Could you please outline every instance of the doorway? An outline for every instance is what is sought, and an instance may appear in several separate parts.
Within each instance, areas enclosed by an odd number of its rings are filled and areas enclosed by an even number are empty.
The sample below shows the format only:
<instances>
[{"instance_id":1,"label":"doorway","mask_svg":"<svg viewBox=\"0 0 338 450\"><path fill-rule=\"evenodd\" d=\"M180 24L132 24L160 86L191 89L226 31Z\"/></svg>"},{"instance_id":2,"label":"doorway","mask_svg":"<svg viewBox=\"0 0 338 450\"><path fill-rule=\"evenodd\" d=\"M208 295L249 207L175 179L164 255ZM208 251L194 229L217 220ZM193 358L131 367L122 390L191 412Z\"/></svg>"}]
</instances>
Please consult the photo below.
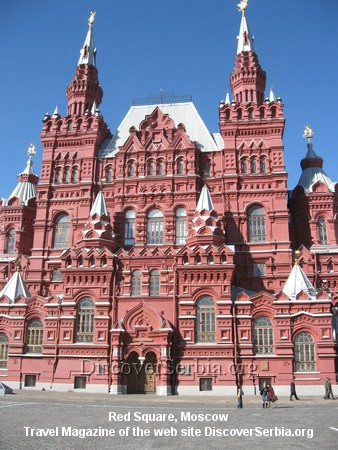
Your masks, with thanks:
<instances>
[{"instance_id":1,"label":"doorway","mask_svg":"<svg viewBox=\"0 0 338 450\"><path fill-rule=\"evenodd\" d=\"M131 352L127 359L128 369L126 373L127 381L127 394L156 394L156 370L157 360L156 356L154 352L148 352L145 357L143 363L141 364L138 353L136 352Z\"/></svg>"}]
</instances>

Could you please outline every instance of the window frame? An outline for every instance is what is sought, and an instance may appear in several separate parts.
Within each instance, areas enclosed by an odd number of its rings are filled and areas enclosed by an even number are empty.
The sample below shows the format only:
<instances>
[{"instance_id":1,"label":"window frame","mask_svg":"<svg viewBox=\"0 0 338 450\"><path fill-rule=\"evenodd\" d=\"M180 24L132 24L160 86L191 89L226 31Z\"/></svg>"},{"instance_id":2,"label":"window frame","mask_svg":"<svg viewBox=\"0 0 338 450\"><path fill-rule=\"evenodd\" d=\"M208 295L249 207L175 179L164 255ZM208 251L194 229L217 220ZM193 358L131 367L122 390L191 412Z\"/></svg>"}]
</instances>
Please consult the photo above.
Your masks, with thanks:
<instances>
[{"instance_id":1,"label":"window frame","mask_svg":"<svg viewBox=\"0 0 338 450\"><path fill-rule=\"evenodd\" d=\"M255 319L253 323L253 349L254 355L270 355L274 354L274 333L272 321L268 317L264 316L260 316Z\"/></svg>"},{"instance_id":2,"label":"window frame","mask_svg":"<svg viewBox=\"0 0 338 450\"><path fill-rule=\"evenodd\" d=\"M94 326L95 306L94 302L91 297L85 296L80 299L77 305L76 310L76 328L75 343L93 343L94 335Z\"/></svg>"}]
</instances>

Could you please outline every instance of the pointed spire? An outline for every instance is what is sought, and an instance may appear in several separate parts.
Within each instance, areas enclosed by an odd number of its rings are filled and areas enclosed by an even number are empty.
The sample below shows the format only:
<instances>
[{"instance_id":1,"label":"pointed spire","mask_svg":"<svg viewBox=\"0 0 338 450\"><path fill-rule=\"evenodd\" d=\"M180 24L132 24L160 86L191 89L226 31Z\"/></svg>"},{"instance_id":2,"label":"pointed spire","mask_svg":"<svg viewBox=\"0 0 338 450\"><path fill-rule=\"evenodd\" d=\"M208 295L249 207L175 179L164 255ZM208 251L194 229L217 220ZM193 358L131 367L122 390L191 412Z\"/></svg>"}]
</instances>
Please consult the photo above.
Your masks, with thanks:
<instances>
[{"instance_id":1,"label":"pointed spire","mask_svg":"<svg viewBox=\"0 0 338 450\"><path fill-rule=\"evenodd\" d=\"M88 21L89 28L82 48L80 51L80 57L78 63L78 65L84 64L88 64L96 67L96 49L94 43L93 33L92 31L93 25L95 18L96 12L91 12Z\"/></svg>"},{"instance_id":2,"label":"pointed spire","mask_svg":"<svg viewBox=\"0 0 338 450\"><path fill-rule=\"evenodd\" d=\"M204 210L211 212L211 211L215 211L214 207L208 187L204 185L200 194L199 200L197 205L196 210L200 212Z\"/></svg>"},{"instance_id":3,"label":"pointed spire","mask_svg":"<svg viewBox=\"0 0 338 450\"><path fill-rule=\"evenodd\" d=\"M271 102L272 102L276 101L276 97L274 93L272 86L270 89L269 100Z\"/></svg>"},{"instance_id":4,"label":"pointed spire","mask_svg":"<svg viewBox=\"0 0 338 450\"><path fill-rule=\"evenodd\" d=\"M15 299L20 295L26 298L26 299L31 297L30 292L29 292L25 283L21 276L19 267L11 278L7 283L0 293L0 297L5 296L9 297L10 303L14 303Z\"/></svg>"},{"instance_id":5,"label":"pointed spire","mask_svg":"<svg viewBox=\"0 0 338 450\"><path fill-rule=\"evenodd\" d=\"M300 292L304 291L310 296L316 296L317 293L313 286L303 271L301 267L296 263L293 267L291 272L284 286L283 291L288 296L290 300L295 300L297 296Z\"/></svg>"},{"instance_id":6,"label":"pointed spire","mask_svg":"<svg viewBox=\"0 0 338 450\"><path fill-rule=\"evenodd\" d=\"M226 93L225 104L230 104L231 103L230 99L230 95L229 92Z\"/></svg>"},{"instance_id":7,"label":"pointed spire","mask_svg":"<svg viewBox=\"0 0 338 450\"><path fill-rule=\"evenodd\" d=\"M100 191L97 195L93 205L90 212L90 216L92 217L96 215L100 217L104 216L109 217L109 214L107 209L105 200L104 195L102 191Z\"/></svg>"},{"instance_id":8,"label":"pointed spire","mask_svg":"<svg viewBox=\"0 0 338 450\"><path fill-rule=\"evenodd\" d=\"M53 116L51 117L56 118L59 116L58 106L57 104L53 113Z\"/></svg>"},{"instance_id":9,"label":"pointed spire","mask_svg":"<svg viewBox=\"0 0 338 450\"><path fill-rule=\"evenodd\" d=\"M34 144L31 144L28 149L28 158L26 167L23 172L18 175L18 183L17 185L9 197L7 203L13 198L17 198L21 200L21 204L27 206L29 200L36 197L36 186L38 182L38 178L35 174L33 168L33 164L32 157L36 154L36 150Z\"/></svg>"},{"instance_id":10,"label":"pointed spire","mask_svg":"<svg viewBox=\"0 0 338 450\"><path fill-rule=\"evenodd\" d=\"M91 110L91 114L94 115L97 109L96 103L94 100Z\"/></svg>"},{"instance_id":11,"label":"pointed spire","mask_svg":"<svg viewBox=\"0 0 338 450\"><path fill-rule=\"evenodd\" d=\"M239 10L242 11L242 16L239 34L237 40L238 38L237 54L250 51L254 52L254 39L250 32L246 18L245 11L248 6L248 0L242 0L238 7Z\"/></svg>"}]
</instances>

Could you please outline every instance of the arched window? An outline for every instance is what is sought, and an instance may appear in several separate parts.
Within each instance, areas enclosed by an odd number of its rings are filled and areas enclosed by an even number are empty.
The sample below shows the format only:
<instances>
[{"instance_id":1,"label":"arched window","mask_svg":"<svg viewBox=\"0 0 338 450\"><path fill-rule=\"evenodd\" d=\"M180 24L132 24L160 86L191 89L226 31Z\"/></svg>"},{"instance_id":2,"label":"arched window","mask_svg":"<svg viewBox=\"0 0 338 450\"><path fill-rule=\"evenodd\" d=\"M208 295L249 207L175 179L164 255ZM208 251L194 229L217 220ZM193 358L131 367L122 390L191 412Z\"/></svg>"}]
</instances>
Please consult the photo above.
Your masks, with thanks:
<instances>
[{"instance_id":1,"label":"arched window","mask_svg":"<svg viewBox=\"0 0 338 450\"><path fill-rule=\"evenodd\" d=\"M163 161L159 161L157 164L157 175L163 175L163 168L164 164Z\"/></svg>"},{"instance_id":2,"label":"arched window","mask_svg":"<svg viewBox=\"0 0 338 450\"><path fill-rule=\"evenodd\" d=\"M262 158L260 161L260 169L261 173L266 173L266 162L265 158Z\"/></svg>"},{"instance_id":3,"label":"arched window","mask_svg":"<svg viewBox=\"0 0 338 450\"><path fill-rule=\"evenodd\" d=\"M79 171L77 167L75 167L73 168L72 177L72 181L73 183L77 183L79 180Z\"/></svg>"},{"instance_id":4,"label":"arched window","mask_svg":"<svg viewBox=\"0 0 338 450\"><path fill-rule=\"evenodd\" d=\"M199 253L198 252L195 259L195 263L197 264L201 264L201 257Z\"/></svg>"},{"instance_id":5,"label":"arched window","mask_svg":"<svg viewBox=\"0 0 338 450\"><path fill-rule=\"evenodd\" d=\"M253 109L252 108L248 110L248 119L251 120L253 119Z\"/></svg>"},{"instance_id":6,"label":"arched window","mask_svg":"<svg viewBox=\"0 0 338 450\"><path fill-rule=\"evenodd\" d=\"M73 127L73 124L71 120L67 122L67 131L72 131Z\"/></svg>"},{"instance_id":7,"label":"arched window","mask_svg":"<svg viewBox=\"0 0 338 450\"><path fill-rule=\"evenodd\" d=\"M8 339L5 333L0 333L0 369L5 369L7 368L8 356Z\"/></svg>"},{"instance_id":8,"label":"arched window","mask_svg":"<svg viewBox=\"0 0 338 450\"><path fill-rule=\"evenodd\" d=\"M15 250L15 245L16 233L14 229L10 229L7 233L7 240L6 253L13 253Z\"/></svg>"},{"instance_id":9,"label":"arched window","mask_svg":"<svg viewBox=\"0 0 338 450\"><path fill-rule=\"evenodd\" d=\"M77 319L76 338L76 342L83 342L88 343L93 342L94 326L94 303L90 297L83 297L79 302L77 306Z\"/></svg>"},{"instance_id":10,"label":"arched window","mask_svg":"<svg viewBox=\"0 0 338 450\"><path fill-rule=\"evenodd\" d=\"M159 244L163 244L163 215L161 211L157 209L154 209L149 212L148 216L147 229L147 245Z\"/></svg>"},{"instance_id":11,"label":"arched window","mask_svg":"<svg viewBox=\"0 0 338 450\"><path fill-rule=\"evenodd\" d=\"M241 170L243 174L247 174L248 172L248 164L246 159L242 159L241 162Z\"/></svg>"},{"instance_id":12,"label":"arched window","mask_svg":"<svg viewBox=\"0 0 338 450\"><path fill-rule=\"evenodd\" d=\"M71 175L70 168L68 167L66 167L64 171L64 183L69 183L70 181L70 173Z\"/></svg>"},{"instance_id":13,"label":"arched window","mask_svg":"<svg viewBox=\"0 0 338 450\"><path fill-rule=\"evenodd\" d=\"M128 177L132 177L135 176L135 166L134 162L129 162L128 167Z\"/></svg>"},{"instance_id":14,"label":"arched window","mask_svg":"<svg viewBox=\"0 0 338 450\"><path fill-rule=\"evenodd\" d=\"M160 294L160 274L158 270L153 270L150 272L149 283L149 295L152 296L159 296Z\"/></svg>"},{"instance_id":15,"label":"arched window","mask_svg":"<svg viewBox=\"0 0 338 450\"><path fill-rule=\"evenodd\" d=\"M89 261L88 266L91 267L95 267L95 260L94 256L91 256L89 259Z\"/></svg>"},{"instance_id":16,"label":"arched window","mask_svg":"<svg viewBox=\"0 0 338 450\"><path fill-rule=\"evenodd\" d=\"M327 269L329 273L334 271L334 269L332 261L331 260L328 264Z\"/></svg>"},{"instance_id":17,"label":"arched window","mask_svg":"<svg viewBox=\"0 0 338 450\"><path fill-rule=\"evenodd\" d=\"M206 295L199 298L197 302L196 321L196 343L211 343L215 342L216 337L215 328L215 305L212 297Z\"/></svg>"},{"instance_id":18,"label":"arched window","mask_svg":"<svg viewBox=\"0 0 338 450\"><path fill-rule=\"evenodd\" d=\"M84 263L83 258L81 255L78 259L77 264L78 267L83 267Z\"/></svg>"},{"instance_id":19,"label":"arched window","mask_svg":"<svg viewBox=\"0 0 338 450\"><path fill-rule=\"evenodd\" d=\"M276 117L276 108L274 107L272 108L271 109L271 117L274 118Z\"/></svg>"},{"instance_id":20,"label":"arched window","mask_svg":"<svg viewBox=\"0 0 338 450\"><path fill-rule=\"evenodd\" d=\"M209 177L210 175L210 162L208 159L205 164L204 172L204 176Z\"/></svg>"},{"instance_id":21,"label":"arched window","mask_svg":"<svg viewBox=\"0 0 338 450\"><path fill-rule=\"evenodd\" d=\"M319 236L319 243L322 244L327 244L328 242L327 231L327 227L326 222L324 218L320 218L318 222Z\"/></svg>"},{"instance_id":22,"label":"arched window","mask_svg":"<svg viewBox=\"0 0 338 450\"><path fill-rule=\"evenodd\" d=\"M54 229L54 233L53 248L61 249L63 248L67 248L69 244L70 224L70 220L68 215L67 214L63 214L58 216L55 222Z\"/></svg>"},{"instance_id":23,"label":"arched window","mask_svg":"<svg viewBox=\"0 0 338 450\"><path fill-rule=\"evenodd\" d=\"M273 329L272 324L269 318L265 317L258 317L254 322L254 354L257 355L274 354L274 348Z\"/></svg>"},{"instance_id":24,"label":"arched window","mask_svg":"<svg viewBox=\"0 0 338 450\"><path fill-rule=\"evenodd\" d=\"M184 173L184 165L183 160L181 157L179 160L178 158L177 165L177 174L181 175L182 174Z\"/></svg>"},{"instance_id":25,"label":"arched window","mask_svg":"<svg viewBox=\"0 0 338 450\"><path fill-rule=\"evenodd\" d=\"M107 182L111 182L113 177L113 173L112 168L113 167L110 166L106 167L105 173L105 177Z\"/></svg>"},{"instance_id":26,"label":"arched window","mask_svg":"<svg viewBox=\"0 0 338 450\"><path fill-rule=\"evenodd\" d=\"M60 184L62 180L62 174L61 167L60 169L59 167L55 169L55 183Z\"/></svg>"},{"instance_id":27,"label":"arched window","mask_svg":"<svg viewBox=\"0 0 338 450\"><path fill-rule=\"evenodd\" d=\"M148 174L149 176L153 176L155 174L155 170L154 163L155 162L151 161L149 162L148 163Z\"/></svg>"},{"instance_id":28,"label":"arched window","mask_svg":"<svg viewBox=\"0 0 338 450\"><path fill-rule=\"evenodd\" d=\"M135 243L135 220L136 216L134 211L132 210L128 210L125 215L125 219L124 240L124 245L127 246L133 246Z\"/></svg>"},{"instance_id":29,"label":"arched window","mask_svg":"<svg viewBox=\"0 0 338 450\"><path fill-rule=\"evenodd\" d=\"M266 231L265 216L263 208L256 206L253 207L248 210L248 238L249 242L262 242L266 241Z\"/></svg>"},{"instance_id":30,"label":"arched window","mask_svg":"<svg viewBox=\"0 0 338 450\"><path fill-rule=\"evenodd\" d=\"M253 173L253 174L257 173L257 162L255 158L252 158L251 161L251 173Z\"/></svg>"},{"instance_id":31,"label":"arched window","mask_svg":"<svg viewBox=\"0 0 338 450\"><path fill-rule=\"evenodd\" d=\"M316 370L315 357L314 341L312 336L306 332L301 332L296 335L294 341L294 345L296 372L312 372Z\"/></svg>"},{"instance_id":32,"label":"arched window","mask_svg":"<svg viewBox=\"0 0 338 450\"><path fill-rule=\"evenodd\" d=\"M260 118L263 119L265 116L265 111L263 107L259 110L260 114Z\"/></svg>"},{"instance_id":33,"label":"arched window","mask_svg":"<svg viewBox=\"0 0 338 450\"><path fill-rule=\"evenodd\" d=\"M237 114L237 119L240 120L242 119L242 110L240 109L238 109Z\"/></svg>"},{"instance_id":34,"label":"arched window","mask_svg":"<svg viewBox=\"0 0 338 450\"><path fill-rule=\"evenodd\" d=\"M141 283L142 275L140 270L134 270L131 275L131 295L133 296L137 296L141 295Z\"/></svg>"},{"instance_id":35,"label":"arched window","mask_svg":"<svg viewBox=\"0 0 338 450\"><path fill-rule=\"evenodd\" d=\"M43 331L43 324L41 320L36 318L29 321L27 326L26 343L26 353L42 353Z\"/></svg>"},{"instance_id":36,"label":"arched window","mask_svg":"<svg viewBox=\"0 0 338 450\"><path fill-rule=\"evenodd\" d=\"M214 264L214 257L212 253L210 253L207 258L207 263L210 264Z\"/></svg>"},{"instance_id":37,"label":"arched window","mask_svg":"<svg viewBox=\"0 0 338 450\"><path fill-rule=\"evenodd\" d=\"M186 210L183 208L178 208L176 212L176 244L185 244L185 240L187 232L186 227Z\"/></svg>"}]
</instances>

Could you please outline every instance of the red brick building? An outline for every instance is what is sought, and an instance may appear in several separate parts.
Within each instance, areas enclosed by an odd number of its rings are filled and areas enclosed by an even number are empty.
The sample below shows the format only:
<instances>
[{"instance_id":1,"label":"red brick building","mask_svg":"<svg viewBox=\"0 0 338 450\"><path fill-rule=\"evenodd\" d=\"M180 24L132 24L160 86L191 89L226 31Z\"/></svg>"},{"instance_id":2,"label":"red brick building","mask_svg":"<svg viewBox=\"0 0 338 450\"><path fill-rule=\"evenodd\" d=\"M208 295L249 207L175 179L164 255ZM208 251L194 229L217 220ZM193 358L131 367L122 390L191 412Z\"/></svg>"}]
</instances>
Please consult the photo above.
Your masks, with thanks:
<instances>
[{"instance_id":1,"label":"red brick building","mask_svg":"<svg viewBox=\"0 0 338 450\"><path fill-rule=\"evenodd\" d=\"M68 110L64 117L57 111L44 117L41 137L44 150L40 178L33 173L34 146L30 146L27 167L18 177L18 183L10 197L1 201L0 212L0 380L12 388L79 389L115 393L156 393L160 395L201 393L234 394L237 383L248 393L255 392L263 381L271 381L279 394L288 394L290 382L295 377L299 393L323 394L323 384L327 375L335 381L337 353L338 265L337 193L335 185L323 170L323 160L313 150L312 130L307 129L308 151L301 163L302 172L298 185L288 193L283 144L284 120L283 102L272 93L265 94L266 74L260 65L243 9L234 70L231 75L232 101L229 94L219 105L219 133L210 133L191 101L166 104L132 106L113 136L99 110L103 92L98 79L92 17L74 77L67 87Z\"/></svg>"}]
</instances>

